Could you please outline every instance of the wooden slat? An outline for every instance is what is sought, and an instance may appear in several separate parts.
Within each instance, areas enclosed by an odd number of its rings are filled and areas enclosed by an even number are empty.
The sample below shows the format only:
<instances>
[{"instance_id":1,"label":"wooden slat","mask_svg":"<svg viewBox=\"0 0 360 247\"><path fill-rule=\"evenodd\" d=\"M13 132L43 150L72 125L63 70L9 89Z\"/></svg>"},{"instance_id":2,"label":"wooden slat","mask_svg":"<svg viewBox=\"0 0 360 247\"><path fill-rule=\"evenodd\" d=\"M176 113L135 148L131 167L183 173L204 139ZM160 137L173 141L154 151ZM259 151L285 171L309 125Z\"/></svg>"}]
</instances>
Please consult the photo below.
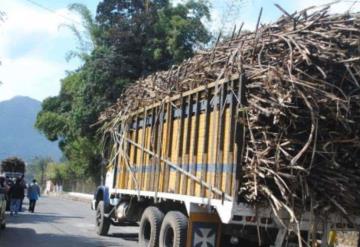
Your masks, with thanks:
<instances>
[{"instance_id":1,"label":"wooden slat","mask_svg":"<svg viewBox=\"0 0 360 247\"><path fill-rule=\"evenodd\" d=\"M160 124L159 108L154 108L154 115L155 117L154 122L155 120L152 130L152 145L151 145L154 152L157 153L157 148L159 140L158 135ZM151 172L149 173L150 175L150 189L151 191L155 191L155 180L157 163L158 159L155 157L153 157L151 164Z\"/></svg>"},{"instance_id":2,"label":"wooden slat","mask_svg":"<svg viewBox=\"0 0 360 247\"><path fill-rule=\"evenodd\" d=\"M170 160L171 156L172 148L173 126L174 125L173 122L172 105L173 104L169 103L167 105L167 120L166 118L167 125L167 129L166 140L167 138L166 145L165 158L169 160ZM164 183L163 181L164 187L164 192L168 192L169 188L170 176L170 166L166 166L165 168L164 177Z\"/></svg>"},{"instance_id":3,"label":"wooden slat","mask_svg":"<svg viewBox=\"0 0 360 247\"><path fill-rule=\"evenodd\" d=\"M226 176L225 190L227 194L231 194L232 174L233 174L234 154L234 150L235 134L234 136L235 130L235 113L236 107L235 109L236 104L234 103L234 99L235 99L234 95L231 90L230 92L230 96L231 94L230 101L230 106L229 104L230 111L229 118L230 124L230 128L226 131L228 131L228 143L226 144L228 147L228 151L227 164L229 167L230 172L227 173ZM234 81L232 81L230 86L234 91Z\"/></svg>"},{"instance_id":4,"label":"wooden slat","mask_svg":"<svg viewBox=\"0 0 360 247\"><path fill-rule=\"evenodd\" d=\"M139 127L138 129L140 118L139 120L139 115L136 115L136 117L135 124L136 122L135 131L135 136L134 138L135 142L139 143L139 139L138 141L139 135ZM139 148L135 147L133 152L134 152L132 161L131 163L134 167L135 168L140 168L141 164L137 164L137 155L138 149ZM132 188L138 189L133 181L132 186ZM136 180L136 178L137 172L134 175Z\"/></svg>"},{"instance_id":5,"label":"wooden slat","mask_svg":"<svg viewBox=\"0 0 360 247\"><path fill-rule=\"evenodd\" d=\"M240 119L240 113L244 118L244 111L241 109L246 105L245 90L245 77L243 73L239 79L237 95L239 101L236 107L237 111L236 116L236 130L234 154L233 185L232 191L232 195L236 201L237 200L238 192L239 185L241 177L241 169L243 153L245 146L244 140L246 132L245 126L241 124Z\"/></svg>"},{"instance_id":6,"label":"wooden slat","mask_svg":"<svg viewBox=\"0 0 360 247\"><path fill-rule=\"evenodd\" d=\"M139 182L140 188L143 188L143 178L144 174L143 170L145 167L145 160L144 151L145 150L141 149L140 166L141 164L140 175ZM143 121L142 134L143 132L141 144L144 148L145 147L146 133L146 127L147 111L145 107L144 110L144 116Z\"/></svg>"},{"instance_id":7,"label":"wooden slat","mask_svg":"<svg viewBox=\"0 0 360 247\"><path fill-rule=\"evenodd\" d=\"M199 131L200 108L200 106L199 97L200 92L196 93L195 105L195 122L193 138L194 141L192 153L192 158L190 162L193 166L191 172L191 174L195 176L196 175L197 159L198 151ZM190 186L190 195L195 196L195 182L192 180L191 179Z\"/></svg>"},{"instance_id":8,"label":"wooden slat","mask_svg":"<svg viewBox=\"0 0 360 247\"><path fill-rule=\"evenodd\" d=\"M183 134L184 116L184 99L182 96L180 99L180 106L181 112L180 121L180 125L178 129L178 135L177 133L178 142L177 144L178 148L177 152L178 156L177 160L177 164L180 164L182 160L182 154L183 138ZM175 193L177 193L178 195L180 188L180 173L177 169L176 173L175 188Z\"/></svg>"},{"instance_id":9,"label":"wooden slat","mask_svg":"<svg viewBox=\"0 0 360 247\"><path fill-rule=\"evenodd\" d=\"M225 111L226 105L225 107L226 93L225 95L226 89L226 85L228 84L223 84L221 90L219 101L218 114L218 121L217 138L216 145L217 143L216 160L216 170L215 183L214 183L216 187L220 188L222 187L223 165L223 156L224 134L224 123Z\"/></svg>"},{"instance_id":10,"label":"wooden slat","mask_svg":"<svg viewBox=\"0 0 360 247\"><path fill-rule=\"evenodd\" d=\"M190 147L192 139L191 137L192 119L192 95L189 95L187 98L188 112L186 125L185 130L186 128L186 136L185 145L184 150L185 148L185 154L182 161L182 166L181 166L184 170L189 171L189 163L190 151ZM187 194L187 185L188 183L187 178L183 173L181 177L182 185L182 194Z\"/></svg>"},{"instance_id":11,"label":"wooden slat","mask_svg":"<svg viewBox=\"0 0 360 247\"><path fill-rule=\"evenodd\" d=\"M150 143L149 148L150 150L154 150L154 144L155 146L154 139L155 119L156 119L155 115L156 113L156 109L154 108L152 108L151 113L152 114L151 119L152 119L151 124L150 133L149 133L151 137L150 138ZM151 188L151 182L153 175L151 172L152 167L154 160L153 160L154 158L153 157L149 157L149 163L147 168L149 168L145 172L147 178L146 181L146 190L150 190Z\"/></svg>"},{"instance_id":12,"label":"wooden slat","mask_svg":"<svg viewBox=\"0 0 360 247\"><path fill-rule=\"evenodd\" d=\"M219 175L217 171L218 165L217 166L217 161L219 150L218 142L219 138L219 127L220 113L221 97L219 96L220 92L219 88L217 85L214 90L214 94L213 96L215 100L217 96L219 98L218 102L215 105L213 109L213 119L211 129L212 127L212 136L210 137L212 142L212 146L213 150L210 151L214 154L211 158L211 163L214 159L214 165L215 173L213 179L213 186L217 186L219 178Z\"/></svg>"},{"instance_id":13,"label":"wooden slat","mask_svg":"<svg viewBox=\"0 0 360 247\"><path fill-rule=\"evenodd\" d=\"M114 173L113 188L116 188L117 187L118 177L120 167L120 163L119 161L120 157L119 157L120 155L118 153L119 147L119 143L116 143L113 148L114 149L116 149L112 151L117 155L114 158L114 164L115 162L114 168L114 170L115 168Z\"/></svg>"},{"instance_id":14,"label":"wooden slat","mask_svg":"<svg viewBox=\"0 0 360 247\"><path fill-rule=\"evenodd\" d=\"M126 159L123 163L125 177L124 175L124 184L125 188L128 188L129 184L129 173L127 167L126 162L129 162L130 152L130 145L127 143L126 143L124 152L125 156L124 159ZM131 131L130 131L128 126L126 122L126 126L125 129L127 130L126 132L129 137L127 138L132 139ZM132 122L132 118L130 118L129 120L130 124Z\"/></svg>"},{"instance_id":15,"label":"wooden slat","mask_svg":"<svg viewBox=\"0 0 360 247\"><path fill-rule=\"evenodd\" d=\"M127 142L123 141L120 146L121 152L119 156L120 170L120 178L118 182L119 182L119 187L121 188L125 188L125 175L126 169L125 160L124 162L126 149L125 147L126 143ZM126 128L125 124L122 124L121 127L125 137L129 134L128 133L125 129Z\"/></svg>"},{"instance_id":16,"label":"wooden slat","mask_svg":"<svg viewBox=\"0 0 360 247\"><path fill-rule=\"evenodd\" d=\"M122 165L121 174L121 182L122 188L126 188L127 186L127 182L126 178L127 174L127 167L126 169L125 159L127 158L129 145L125 142L123 142L122 152L122 156L121 167ZM124 127L124 133L126 138L130 138L130 133L127 125L124 123L122 127L123 129Z\"/></svg>"},{"instance_id":17,"label":"wooden slat","mask_svg":"<svg viewBox=\"0 0 360 247\"><path fill-rule=\"evenodd\" d=\"M205 92L207 101L206 102L205 117L204 136L203 143L202 148L203 146L202 155L202 166L206 166L201 169L201 179L202 181L206 181L207 173L208 153L209 137L208 132L209 134L210 111L210 103L209 98L211 94L210 94L209 90L206 90ZM204 197L206 196L205 186L201 186L201 196Z\"/></svg>"},{"instance_id":18,"label":"wooden slat","mask_svg":"<svg viewBox=\"0 0 360 247\"><path fill-rule=\"evenodd\" d=\"M161 156L162 140L162 136L164 120L164 105L163 105L159 107L159 111L157 115L158 117L157 132L156 151L157 156L155 160L156 160L155 165L154 181L153 190L156 192L155 197L155 202L157 199L157 193L159 190L159 178L161 170L161 162L160 158Z\"/></svg>"},{"instance_id":19,"label":"wooden slat","mask_svg":"<svg viewBox=\"0 0 360 247\"><path fill-rule=\"evenodd\" d=\"M130 147L129 160L127 171L128 171L128 176L129 186L132 190L134 187L134 180L132 179L133 177L132 170L130 170L129 166L133 167L135 163L134 161L135 153L135 147ZM136 132L133 128L131 131L131 137L133 141L137 141L135 140L136 134Z\"/></svg>"}]
</instances>

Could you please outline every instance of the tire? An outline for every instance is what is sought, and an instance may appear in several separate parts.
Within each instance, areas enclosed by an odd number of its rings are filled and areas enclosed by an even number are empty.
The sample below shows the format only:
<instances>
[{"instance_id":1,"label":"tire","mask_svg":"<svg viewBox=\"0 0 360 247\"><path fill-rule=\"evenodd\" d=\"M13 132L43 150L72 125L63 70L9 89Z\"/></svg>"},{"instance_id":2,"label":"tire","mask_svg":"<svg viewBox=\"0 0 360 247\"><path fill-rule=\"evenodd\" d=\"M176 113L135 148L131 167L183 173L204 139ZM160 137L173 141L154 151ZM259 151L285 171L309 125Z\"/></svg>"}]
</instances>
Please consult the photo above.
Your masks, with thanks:
<instances>
[{"instance_id":1,"label":"tire","mask_svg":"<svg viewBox=\"0 0 360 247\"><path fill-rule=\"evenodd\" d=\"M154 247L158 247L159 238L160 230L161 225L164 218L164 214L156 207L151 206L151 207L146 208L142 215L140 222L139 235L139 246Z\"/></svg>"},{"instance_id":2,"label":"tire","mask_svg":"<svg viewBox=\"0 0 360 247\"><path fill-rule=\"evenodd\" d=\"M178 211L171 211L166 214L166 215L163 221L160 232L159 246L162 247L181 247L186 245L187 235L188 222L188 218L182 213Z\"/></svg>"},{"instance_id":3,"label":"tire","mask_svg":"<svg viewBox=\"0 0 360 247\"><path fill-rule=\"evenodd\" d=\"M95 219L97 234L103 236L107 235L108 232L110 227L111 222L109 218L105 217L105 205L103 201L100 201L97 206L96 211L96 217Z\"/></svg>"},{"instance_id":4,"label":"tire","mask_svg":"<svg viewBox=\"0 0 360 247\"><path fill-rule=\"evenodd\" d=\"M3 230L6 228L6 223L5 222L0 224L0 229Z\"/></svg>"}]
</instances>

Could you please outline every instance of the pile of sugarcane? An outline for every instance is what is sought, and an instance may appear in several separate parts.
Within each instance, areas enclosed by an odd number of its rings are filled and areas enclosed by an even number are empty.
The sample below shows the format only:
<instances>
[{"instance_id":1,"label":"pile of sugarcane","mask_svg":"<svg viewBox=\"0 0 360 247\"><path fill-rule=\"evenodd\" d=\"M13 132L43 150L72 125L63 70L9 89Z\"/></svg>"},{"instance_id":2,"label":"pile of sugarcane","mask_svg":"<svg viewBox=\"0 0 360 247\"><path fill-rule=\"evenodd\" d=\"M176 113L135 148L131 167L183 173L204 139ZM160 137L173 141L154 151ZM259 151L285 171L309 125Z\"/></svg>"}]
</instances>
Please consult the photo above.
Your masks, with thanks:
<instances>
[{"instance_id":1,"label":"pile of sugarcane","mask_svg":"<svg viewBox=\"0 0 360 247\"><path fill-rule=\"evenodd\" d=\"M2 160L0 164L0 172L14 172L25 173L25 162L21 159L17 157L9 157L9 158Z\"/></svg>"},{"instance_id":2,"label":"pile of sugarcane","mask_svg":"<svg viewBox=\"0 0 360 247\"><path fill-rule=\"evenodd\" d=\"M159 72L138 81L127 88L114 106L106 110L101 117L101 122L114 123L134 109L162 100L166 97L238 74L245 83L245 102L239 102L239 122L245 127L244 144L242 152L242 182L239 189L239 196L251 204L265 203L273 208L274 212L284 209L292 214L298 210L318 210L323 213L336 211L346 215L356 212L360 204L360 13L334 15L328 13L329 6L322 8L313 8L290 14L279 7L285 13L277 22L267 25L258 25L255 32L245 33L240 30L234 31L232 37L226 41L217 43L214 49L199 52L194 57L167 71Z\"/></svg>"}]
</instances>

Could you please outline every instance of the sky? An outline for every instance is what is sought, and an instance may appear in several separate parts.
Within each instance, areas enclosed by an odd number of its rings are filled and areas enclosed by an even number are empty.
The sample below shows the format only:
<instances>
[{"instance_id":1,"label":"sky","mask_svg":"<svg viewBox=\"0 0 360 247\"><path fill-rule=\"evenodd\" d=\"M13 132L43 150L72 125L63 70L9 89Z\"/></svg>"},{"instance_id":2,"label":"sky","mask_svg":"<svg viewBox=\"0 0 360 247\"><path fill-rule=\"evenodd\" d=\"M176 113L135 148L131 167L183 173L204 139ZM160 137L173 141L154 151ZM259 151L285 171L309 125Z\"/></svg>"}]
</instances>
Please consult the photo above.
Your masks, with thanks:
<instances>
[{"instance_id":1,"label":"sky","mask_svg":"<svg viewBox=\"0 0 360 247\"><path fill-rule=\"evenodd\" d=\"M50 96L56 96L59 92L61 79L65 77L67 71L74 70L80 66L80 62L74 59L68 63L65 59L66 53L78 46L75 37L68 29L59 27L63 24L73 23L78 26L81 21L78 16L68 11L67 7L70 3L77 2L86 4L95 16L97 3L101 0L0 0L0 10L6 13L5 23L0 23L0 82L0 101L6 100L18 95L31 97L41 101ZM260 9L263 6L262 23L266 23L274 21L282 14L273 4L278 3L289 12L306 8L316 3L317 5L332 2L328 0L248 0L209 0L212 6L211 11L212 20L205 23L214 35L220 31L230 32L235 25L239 26L243 22L246 29L253 30L256 24ZM360 11L360 1L345 0L333 6L332 12L341 12L349 10ZM175 4L184 0L173 0Z\"/></svg>"}]
</instances>

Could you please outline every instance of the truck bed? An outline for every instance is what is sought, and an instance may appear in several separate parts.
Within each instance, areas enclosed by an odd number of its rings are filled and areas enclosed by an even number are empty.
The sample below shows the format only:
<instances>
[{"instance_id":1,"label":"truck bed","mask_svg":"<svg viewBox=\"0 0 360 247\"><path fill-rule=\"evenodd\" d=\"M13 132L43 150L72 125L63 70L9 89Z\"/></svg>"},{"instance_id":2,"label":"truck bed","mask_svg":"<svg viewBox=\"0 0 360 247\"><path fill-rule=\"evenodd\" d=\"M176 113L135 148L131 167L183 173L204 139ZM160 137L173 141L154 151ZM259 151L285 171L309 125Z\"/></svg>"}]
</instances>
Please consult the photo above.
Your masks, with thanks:
<instances>
[{"instance_id":1,"label":"truck bed","mask_svg":"<svg viewBox=\"0 0 360 247\"><path fill-rule=\"evenodd\" d=\"M238 79L233 79L213 83L206 87L201 87L165 100L157 104L141 109L122 120L118 138L123 140L121 145L114 145L111 165L109 167L115 178L110 187L120 189L164 193L194 197L233 201L237 194L237 178L236 173L238 165L237 158L241 148L235 136L241 134L242 127L235 121L239 102L237 99L242 98L239 90L241 86Z\"/></svg>"}]
</instances>

